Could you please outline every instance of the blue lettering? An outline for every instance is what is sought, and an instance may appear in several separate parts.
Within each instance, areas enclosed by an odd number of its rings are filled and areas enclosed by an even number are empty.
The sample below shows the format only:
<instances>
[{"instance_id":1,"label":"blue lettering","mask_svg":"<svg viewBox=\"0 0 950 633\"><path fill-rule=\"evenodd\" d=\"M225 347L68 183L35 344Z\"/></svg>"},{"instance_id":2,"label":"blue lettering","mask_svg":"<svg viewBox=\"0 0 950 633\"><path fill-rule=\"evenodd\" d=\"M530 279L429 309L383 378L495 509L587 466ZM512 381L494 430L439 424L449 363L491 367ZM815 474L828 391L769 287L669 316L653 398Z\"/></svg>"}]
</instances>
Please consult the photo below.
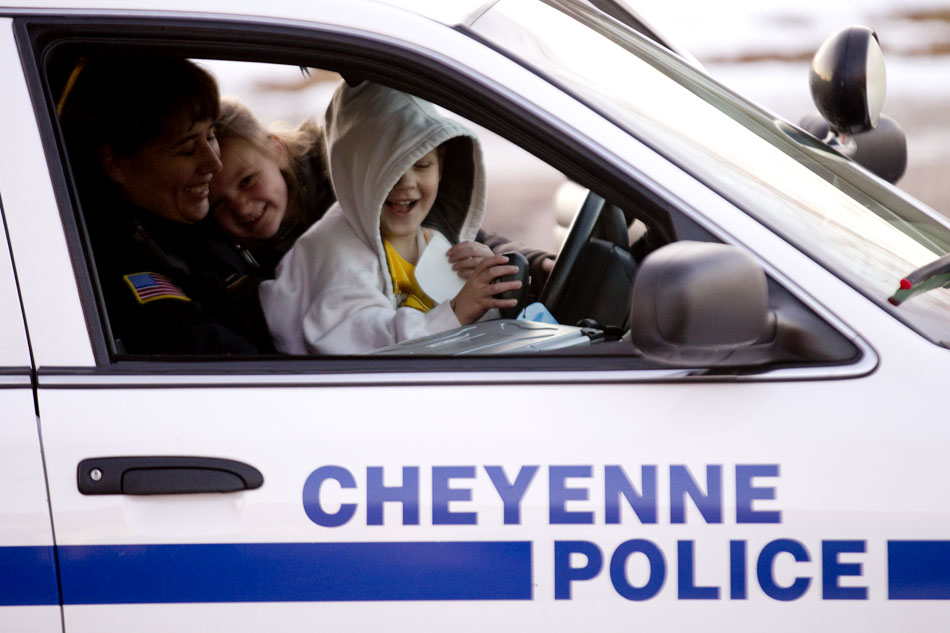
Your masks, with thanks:
<instances>
[{"instance_id":1,"label":"blue lettering","mask_svg":"<svg viewBox=\"0 0 950 633\"><path fill-rule=\"evenodd\" d=\"M402 470L403 476L403 486L387 487L383 485L383 467L367 467L367 525L383 525L383 503L388 502L397 502L403 504L403 525L419 525L419 476L418 467L410 466L404 466Z\"/></svg>"},{"instance_id":2,"label":"blue lettering","mask_svg":"<svg viewBox=\"0 0 950 633\"><path fill-rule=\"evenodd\" d=\"M736 465L736 496L737 500L736 515L736 523L781 523L781 511L752 510L753 502L758 499L775 499L775 487L753 487L753 477L776 477L780 474L778 465Z\"/></svg>"},{"instance_id":3,"label":"blue lettering","mask_svg":"<svg viewBox=\"0 0 950 633\"><path fill-rule=\"evenodd\" d=\"M520 524L520 503L529 485L538 469L538 466L522 466L514 483L510 483L506 476L502 467L498 466L486 466L485 469L504 504L504 524Z\"/></svg>"},{"instance_id":4,"label":"blue lettering","mask_svg":"<svg viewBox=\"0 0 950 633\"><path fill-rule=\"evenodd\" d=\"M758 558L757 569L758 581L763 591L773 599L783 601L791 601L802 597L809 587L811 578L797 577L790 587L781 587L775 583L773 571L773 563L777 555L784 552L792 555L796 562L806 562L810 560L808 552L800 542L789 539L778 539L767 544L762 550Z\"/></svg>"},{"instance_id":5,"label":"blue lettering","mask_svg":"<svg viewBox=\"0 0 950 633\"><path fill-rule=\"evenodd\" d=\"M607 465L605 469L605 524L620 524L620 496L623 495L642 524L652 524L657 522L657 481L655 465L645 465L641 467L641 478L643 493L638 493L629 480L623 468L618 465Z\"/></svg>"},{"instance_id":6,"label":"blue lettering","mask_svg":"<svg viewBox=\"0 0 950 633\"><path fill-rule=\"evenodd\" d=\"M565 507L568 500L588 500L588 488L567 488L566 479L573 477L591 477L592 466L549 466L549 523L554 524L594 524L593 512L569 511Z\"/></svg>"},{"instance_id":7,"label":"blue lettering","mask_svg":"<svg viewBox=\"0 0 950 633\"><path fill-rule=\"evenodd\" d=\"M868 587L841 587L837 580L842 576L862 576L862 565L858 563L841 563L837 557L842 553L864 553L866 549L866 541L822 541L822 598L828 600L866 600L868 596Z\"/></svg>"},{"instance_id":8,"label":"blue lettering","mask_svg":"<svg viewBox=\"0 0 950 633\"><path fill-rule=\"evenodd\" d=\"M688 494L707 523L722 523L722 486L721 465L710 465L706 466L708 493L704 494L695 481L686 466L674 465L670 467L670 519L673 524L686 523L686 513L685 498Z\"/></svg>"},{"instance_id":9,"label":"blue lettering","mask_svg":"<svg viewBox=\"0 0 950 633\"><path fill-rule=\"evenodd\" d=\"M658 464L639 465L640 474L631 478L624 465L603 465L603 490L593 491L593 465L549 465L548 516L550 524L594 524L598 513L590 494L602 494L604 525L618 525L632 513L642 525L657 524L659 511L659 489ZM722 524L724 508L722 465L705 465L705 477L694 477L687 465L670 465L669 470L669 519L671 524L686 524L688 512L697 512L707 524ZM460 483L455 479L476 479L479 466L475 465L431 466L431 496L425 501L432 504L432 525L478 525L478 508L485 507L485 500L476 499L476 486L471 482ZM402 483L390 487L384 484L384 467L369 465L366 469L366 508L367 526L384 524L386 503L402 503L402 525L419 525L420 499L420 466L402 466ZM780 465L776 464L735 464L736 524L782 523L782 511L756 509L757 502L776 499L777 486L758 483L756 478L778 477ZM326 512L320 498L322 484L329 479L346 489L356 488L355 480L346 467L327 465L313 471L303 486L304 507L308 517L318 525L335 527L350 522L359 507L359 503L342 503L336 511ZM502 466L483 466L501 501L504 525L521 525L521 506L529 488L541 467L537 465L520 466L515 477L510 478ZM839 575L860 575L852 565L838 567ZM468 511L453 510L453 502L474 502ZM587 479L579 482L570 479Z\"/></svg>"},{"instance_id":10,"label":"blue lettering","mask_svg":"<svg viewBox=\"0 0 950 633\"><path fill-rule=\"evenodd\" d=\"M323 482L329 479L337 481L341 488L348 489L357 487L355 481L351 473L344 468L337 466L322 466L311 473L305 482L302 493L304 510L309 519L318 525L326 527L338 527L349 521L355 513L356 504L341 504L339 510L335 513L328 513L324 511L320 502L320 492Z\"/></svg>"},{"instance_id":11,"label":"blue lettering","mask_svg":"<svg viewBox=\"0 0 950 633\"><path fill-rule=\"evenodd\" d=\"M554 562L555 590L555 600L571 599L571 582L589 580L598 575L602 567L603 557L600 549L596 544L585 541L555 541ZM570 561L572 553L578 553L586 556L586 564L581 567L571 567Z\"/></svg>"},{"instance_id":12,"label":"blue lettering","mask_svg":"<svg viewBox=\"0 0 950 633\"><path fill-rule=\"evenodd\" d=\"M653 598L661 589L665 580L666 568L664 557L660 549L652 542L642 539L634 539L622 543L615 551L611 558L610 567L610 575L612 584L619 595L631 601L643 601ZM628 581L626 575L626 564L629 557L637 552L647 557L650 568L650 574L647 583L642 587L634 587Z\"/></svg>"},{"instance_id":13,"label":"blue lettering","mask_svg":"<svg viewBox=\"0 0 950 633\"><path fill-rule=\"evenodd\" d=\"M734 600L743 600L747 599L746 555L746 541L742 540L734 540L730 542L730 598Z\"/></svg>"},{"instance_id":14,"label":"blue lettering","mask_svg":"<svg viewBox=\"0 0 950 633\"><path fill-rule=\"evenodd\" d=\"M688 599L719 600L719 587L697 587L694 583L694 541L678 541L678 599Z\"/></svg>"},{"instance_id":15,"label":"blue lettering","mask_svg":"<svg viewBox=\"0 0 950 633\"><path fill-rule=\"evenodd\" d=\"M454 478L475 478L475 466L432 467L432 525L474 525L478 522L476 512L452 512L449 508L450 501L469 501L473 498L471 488L458 489L449 487L449 481Z\"/></svg>"}]
</instances>

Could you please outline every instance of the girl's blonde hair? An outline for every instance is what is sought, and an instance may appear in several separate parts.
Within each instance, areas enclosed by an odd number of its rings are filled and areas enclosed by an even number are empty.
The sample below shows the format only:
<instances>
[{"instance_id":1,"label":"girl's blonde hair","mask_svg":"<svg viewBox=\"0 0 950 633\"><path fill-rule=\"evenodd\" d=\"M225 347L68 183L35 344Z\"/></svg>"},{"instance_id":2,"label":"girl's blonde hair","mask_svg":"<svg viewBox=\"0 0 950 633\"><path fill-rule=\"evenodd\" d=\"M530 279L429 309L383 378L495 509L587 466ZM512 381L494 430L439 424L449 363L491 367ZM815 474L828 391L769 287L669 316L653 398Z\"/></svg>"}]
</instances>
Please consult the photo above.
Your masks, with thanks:
<instances>
[{"instance_id":1,"label":"girl's blonde hair","mask_svg":"<svg viewBox=\"0 0 950 633\"><path fill-rule=\"evenodd\" d=\"M297 167L306 162L309 156L315 152L322 157L324 150L324 138L322 129L314 120L308 120L295 129L282 129L276 124L273 130L266 128L244 103L233 97L224 97L221 101L220 114L216 122L215 132L220 144L232 141L244 142L262 154L280 163L280 157L272 142L272 137L276 137L287 149L288 164L279 168L287 184L288 198L287 219L296 219L304 212L299 207L299 198L300 180Z\"/></svg>"}]
</instances>

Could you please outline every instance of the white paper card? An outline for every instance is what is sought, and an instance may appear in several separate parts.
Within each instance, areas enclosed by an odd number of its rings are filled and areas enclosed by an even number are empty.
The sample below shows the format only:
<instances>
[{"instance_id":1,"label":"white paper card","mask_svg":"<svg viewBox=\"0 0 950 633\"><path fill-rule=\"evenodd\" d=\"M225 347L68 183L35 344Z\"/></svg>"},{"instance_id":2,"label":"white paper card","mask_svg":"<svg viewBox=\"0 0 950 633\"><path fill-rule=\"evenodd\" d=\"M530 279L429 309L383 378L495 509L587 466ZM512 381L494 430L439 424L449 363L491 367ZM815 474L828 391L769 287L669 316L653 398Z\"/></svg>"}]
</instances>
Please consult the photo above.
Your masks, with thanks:
<instances>
[{"instance_id":1,"label":"white paper card","mask_svg":"<svg viewBox=\"0 0 950 633\"><path fill-rule=\"evenodd\" d=\"M426 294L439 304L454 298L466 282L453 270L448 262L446 253L452 246L444 236L434 231L415 268L415 277L420 286Z\"/></svg>"}]
</instances>

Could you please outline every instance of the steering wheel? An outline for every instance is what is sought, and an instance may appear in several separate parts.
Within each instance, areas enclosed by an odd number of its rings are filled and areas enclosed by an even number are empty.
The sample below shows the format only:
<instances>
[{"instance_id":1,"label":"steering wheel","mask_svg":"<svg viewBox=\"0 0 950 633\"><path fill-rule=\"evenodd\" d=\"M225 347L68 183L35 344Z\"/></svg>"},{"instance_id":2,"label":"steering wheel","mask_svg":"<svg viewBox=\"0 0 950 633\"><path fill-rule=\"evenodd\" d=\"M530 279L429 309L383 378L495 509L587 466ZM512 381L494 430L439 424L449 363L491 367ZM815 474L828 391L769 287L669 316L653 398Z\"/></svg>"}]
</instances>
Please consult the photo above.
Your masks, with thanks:
<instances>
[{"instance_id":1,"label":"steering wheel","mask_svg":"<svg viewBox=\"0 0 950 633\"><path fill-rule=\"evenodd\" d=\"M573 277L582 252L592 236L605 204L605 199L590 190L572 223L567 236L555 260L554 266L540 294L539 301L557 318L566 295L569 280Z\"/></svg>"}]
</instances>

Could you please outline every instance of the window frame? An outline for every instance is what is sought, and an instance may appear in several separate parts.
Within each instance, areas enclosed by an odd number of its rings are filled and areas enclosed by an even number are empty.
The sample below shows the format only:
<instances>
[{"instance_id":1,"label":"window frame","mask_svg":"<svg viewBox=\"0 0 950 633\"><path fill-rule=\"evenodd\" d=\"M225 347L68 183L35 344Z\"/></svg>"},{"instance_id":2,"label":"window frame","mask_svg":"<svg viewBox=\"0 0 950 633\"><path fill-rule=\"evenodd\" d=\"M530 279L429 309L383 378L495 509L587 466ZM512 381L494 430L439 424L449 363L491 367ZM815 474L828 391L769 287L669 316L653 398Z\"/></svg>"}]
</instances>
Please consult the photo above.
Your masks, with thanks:
<instances>
[{"instance_id":1,"label":"window frame","mask_svg":"<svg viewBox=\"0 0 950 633\"><path fill-rule=\"evenodd\" d=\"M472 71L421 46L375 34L351 31L326 25L202 16L192 18L121 15L94 15L81 13L55 16L18 16L13 26L29 82L95 358L95 373L130 379L136 375L166 377L170 385L189 376L227 375L207 380L210 385L246 384L252 376L285 375L261 384L296 384L306 376L336 384L355 374L415 376L411 381L506 382L509 376L530 383L653 380L685 375L683 370L668 371L634 354L557 354L507 355L466 358L295 357L263 355L242 359L182 356L117 357L94 273L94 263L81 226L81 213L57 122L47 67L51 55L67 46L98 46L130 50L163 48L165 52L190 58L298 64L348 71L416 94L490 129L620 206L641 207L645 204L672 212L677 232L729 243L728 237L690 209L678 206L653 189L648 177L635 182L598 152L578 152L578 132L532 116L528 103L493 90L487 78L473 76ZM476 81L483 99L466 99ZM860 355L867 359L869 347Z\"/></svg>"},{"instance_id":2,"label":"window frame","mask_svg":"<svg viewBox=\"0 0 950 633\"><path fill-rule=\"evenodd\" d=\"M34 365L29 342L29 335L25 323L15 265L12 257L4 212L2 192L0 192L0 305L7 306L0 323L0 388L31 386Z\"/></svg>"}]
</instances>

